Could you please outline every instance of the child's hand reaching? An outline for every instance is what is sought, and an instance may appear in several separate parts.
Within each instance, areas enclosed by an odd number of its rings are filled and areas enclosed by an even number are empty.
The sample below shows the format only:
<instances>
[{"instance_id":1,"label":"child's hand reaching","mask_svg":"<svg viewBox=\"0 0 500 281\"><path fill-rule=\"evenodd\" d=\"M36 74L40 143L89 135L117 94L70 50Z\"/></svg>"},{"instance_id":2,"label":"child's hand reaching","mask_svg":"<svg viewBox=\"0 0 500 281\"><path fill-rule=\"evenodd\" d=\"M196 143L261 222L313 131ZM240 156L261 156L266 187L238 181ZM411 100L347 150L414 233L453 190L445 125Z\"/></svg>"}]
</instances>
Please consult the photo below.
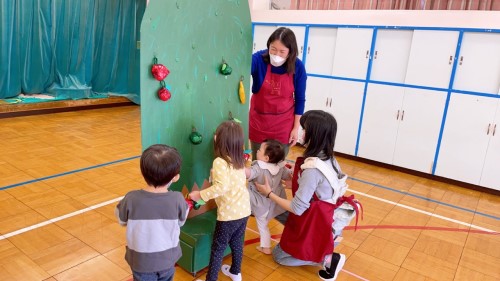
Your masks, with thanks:
<instances>
[{"instance_id":1,"label":"child's hand reaching","mask_svg":"<svg viewBox=\"0 0 500 281\"><path fill-rule=\"evenodd\" d=\"M193 191L190 193L189 194L190 199L196 202L201 199L200 191Z\"/></svg>"}]
</instances>

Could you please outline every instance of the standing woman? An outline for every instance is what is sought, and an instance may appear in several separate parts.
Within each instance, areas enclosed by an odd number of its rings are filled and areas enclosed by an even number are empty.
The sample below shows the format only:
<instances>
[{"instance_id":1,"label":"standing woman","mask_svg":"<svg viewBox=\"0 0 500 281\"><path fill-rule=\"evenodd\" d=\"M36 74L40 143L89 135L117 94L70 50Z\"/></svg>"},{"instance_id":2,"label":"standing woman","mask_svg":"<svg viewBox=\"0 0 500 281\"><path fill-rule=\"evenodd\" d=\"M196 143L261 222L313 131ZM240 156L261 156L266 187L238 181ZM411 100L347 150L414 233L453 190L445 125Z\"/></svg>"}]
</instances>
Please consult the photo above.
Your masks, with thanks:
<instances>
[{"instance_id":1,"label":"standing woman","mask_svg":"<svg viewBox=\"0 0 500 281\"><path fill-rule=\"evenodd\" d=\"M297 58L298 50L295 34L288 28L280 27L271 34L267 42L267 50L262 50L253 54L251 72L253 80L251 102L249 116L249 135L252 151L252 159L256 159L256 153L264 139L275 139L285 145L285 155L288 154L289 146L295 145L298 139L299 121L304 111L306 82L307 76L304 65L301 60Z\"/></svg>"}]
</instances>

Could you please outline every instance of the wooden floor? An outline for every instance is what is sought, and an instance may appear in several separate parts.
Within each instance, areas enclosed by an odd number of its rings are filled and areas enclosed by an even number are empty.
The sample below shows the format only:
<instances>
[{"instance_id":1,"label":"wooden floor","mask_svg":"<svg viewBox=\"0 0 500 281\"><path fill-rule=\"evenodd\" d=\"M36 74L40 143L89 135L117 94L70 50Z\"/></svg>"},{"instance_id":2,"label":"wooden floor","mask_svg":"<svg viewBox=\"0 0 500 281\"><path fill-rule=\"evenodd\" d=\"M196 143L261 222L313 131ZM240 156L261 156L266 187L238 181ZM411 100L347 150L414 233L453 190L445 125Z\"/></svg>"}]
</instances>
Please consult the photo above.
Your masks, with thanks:
<instances>
[{"instance_id":1,"label":"wooden floor","mask_svg":"<svg viewBox=\"0 0 500 281\"><path fill-rule=\"evenodd\" d=\"M118 199L128 191L144 186L137 161L141 150L140 135L140 108L136 106L119 107L0 119L0 280L79 280L118 281L131 279L130 269L124 260L125 229L119 226L114 215L114 208ZM357 231L350 229L344 230L344 238L337 251L346 254L347 262L338 280L500 280L500 197L341 158L341 167L350 177L350 193L355 193L364 205L364 218ZM276 265L271 257L256 251L258 236L255 221L251 218L248 226L242 271L244 280L318 280L316 267L287 267ZM178 268L174 280L195 280L192 275ZM279 237L283 227L272 221L272 233ZM205 278L206 269L196 277ZM221 274L219 280L230 280Z\"/></svg>"}]
</instances>

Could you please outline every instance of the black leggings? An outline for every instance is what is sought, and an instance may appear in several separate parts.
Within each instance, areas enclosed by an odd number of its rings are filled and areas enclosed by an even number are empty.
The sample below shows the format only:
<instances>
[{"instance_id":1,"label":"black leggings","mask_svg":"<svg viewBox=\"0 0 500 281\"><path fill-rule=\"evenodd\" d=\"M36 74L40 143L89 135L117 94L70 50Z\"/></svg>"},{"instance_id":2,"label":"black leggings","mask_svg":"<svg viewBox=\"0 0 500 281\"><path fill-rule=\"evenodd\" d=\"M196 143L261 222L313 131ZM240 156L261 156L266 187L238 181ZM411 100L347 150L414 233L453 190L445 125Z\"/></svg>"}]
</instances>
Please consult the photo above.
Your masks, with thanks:
<instances>
[{"instance_id":1,"label":"black leggings","mask_svg":"<svg viewBox=\"0 0 500 281\"><path fill-rule=\"evenodd\" d=\"M216 281L218 278L218 273L221 268L225 250L228 244L232 252L232 263L229 271L233 274L238 275L241 271L241 263L243 256L244 236L246 228L248 217L231 221L217 221L216 224L212 246L208 272L206 277L206 281Z\"/></svg>"}]
</instances>

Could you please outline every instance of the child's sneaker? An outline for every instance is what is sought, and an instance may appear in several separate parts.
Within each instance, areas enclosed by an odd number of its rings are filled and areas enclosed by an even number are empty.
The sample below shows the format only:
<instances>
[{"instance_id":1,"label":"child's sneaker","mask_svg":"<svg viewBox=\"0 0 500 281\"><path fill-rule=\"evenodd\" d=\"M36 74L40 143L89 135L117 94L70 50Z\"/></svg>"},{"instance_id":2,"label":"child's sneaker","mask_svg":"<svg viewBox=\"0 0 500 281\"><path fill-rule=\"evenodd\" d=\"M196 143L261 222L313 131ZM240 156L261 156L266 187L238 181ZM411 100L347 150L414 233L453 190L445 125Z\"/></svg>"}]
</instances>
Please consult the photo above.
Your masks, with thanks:
<instances>
[{"instance_id":1,"label":"child's sneaker","mask_svg":"<svg viewBox=\"0 0 500 281\"><path fill-rule=\"evenodd\" d=\"M333 253L332 257L331 266L325 270L320 270L318 273L320 279L325 280L332 281L336 280L338 274L343 267L346 259L344 254L334 253Z\"/></svg>"},{"instance_id":2,"label":"child's sneaker","mask_svg":"<svg viewBox=\"0 0 500 281\"><path fill-rule=\"evenodd\" d=\"M238 275L233 274L228 270L230 270L230 266L228 265L222 265L221 269L224 275L228 276L232 281L241 281L242 279L241 273L236 274Z\"/></svg>"}]
</instances>

